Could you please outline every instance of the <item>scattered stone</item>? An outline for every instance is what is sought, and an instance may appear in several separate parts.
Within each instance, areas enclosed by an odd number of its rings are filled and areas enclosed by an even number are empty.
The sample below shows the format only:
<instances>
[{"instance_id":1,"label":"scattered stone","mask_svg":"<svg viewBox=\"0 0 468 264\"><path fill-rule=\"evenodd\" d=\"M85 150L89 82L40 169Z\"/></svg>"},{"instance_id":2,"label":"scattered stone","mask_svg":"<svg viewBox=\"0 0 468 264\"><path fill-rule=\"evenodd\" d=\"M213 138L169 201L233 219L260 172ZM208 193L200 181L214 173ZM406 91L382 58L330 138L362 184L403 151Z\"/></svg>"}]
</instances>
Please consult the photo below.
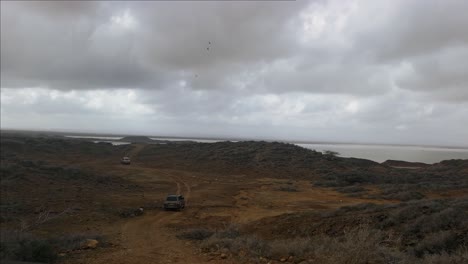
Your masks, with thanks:
<instances>
[{"instance_id":1,"label":"scattered stone","mask_svg":"<svg viewBox=\"0 0 468 264\"><path fill-rule=\"evenodd\" d=\"M87 239L84 243L82 247L84 249L95 249L99 243L97 240L93 239Z\"/></svg>"},{"instance_id":2,"label":"scattered stone","mask_svg":"<svg viewBox=\"0 0 468 264\"><path fill-rule=\"evenodd\" d=\"M121 210L120 215L121 217L125 218L129 218L138 216L143 215L144 211L145 210L141 207L139 208L128 208Z\"/></svg>"},{"instance_id":3,"label":"scattered stone","mask_svg":"<svg viewBox=\"0 0 468 264\"><path fill-rule=\"evenodd\" d=\"M286 262L287 258L283 257L281 259L280 257L280 262Z\"/></svg>"},{"instance_id":4,"label":"scattered stone","mask_svg":"<svg viewBox=\"0 0 468 264\"><path fill-rule=\"evenodd\" d=\"M246 256L247 254L247 252L243 250L240 250L238 254L239 258L240 256L241 258Z\"/></svg>"},{"instance_id":5,"label":"scattered stone","mask_svg":"<svg viewBox=\"0 0 468 264\"><path fill-rule=\"evenodd\" d=\"M228 256L224 253L223 253L220 255L221 259L226 259L227 257Z\"/></svg>"}]
</instances>

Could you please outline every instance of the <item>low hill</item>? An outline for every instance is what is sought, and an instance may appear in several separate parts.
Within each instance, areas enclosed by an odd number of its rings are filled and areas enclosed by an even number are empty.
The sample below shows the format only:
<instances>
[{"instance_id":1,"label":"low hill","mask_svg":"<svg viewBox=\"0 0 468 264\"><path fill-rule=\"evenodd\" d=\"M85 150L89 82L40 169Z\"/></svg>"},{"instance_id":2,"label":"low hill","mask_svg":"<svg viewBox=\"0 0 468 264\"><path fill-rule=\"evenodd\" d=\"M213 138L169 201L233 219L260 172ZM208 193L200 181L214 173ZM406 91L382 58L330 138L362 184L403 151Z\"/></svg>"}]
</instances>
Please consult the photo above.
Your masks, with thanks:
<instances>
[{"instance_id":1,"label":"low hill","mask_svg":"<svg viewBox=\"0 0 468 264\"><path fill-rule=\"evenodd\" d=\"M139 154L139 160L147 163L147 165L168 168L184 169L217 173L236 173L253 175L258 174L284 178L305 176L310 177L327 171L344 170L354 167L364 168L381 167L378 163L369 160L350 158L342 158L323 154L319 152L292 144L276 142L255 141L227 142L197 143L154 145L148 145Z\"/></svg>"},{"instance_id":2,"label":"low hill","mask_svg":"<svg viewBox=\"0 0 468 264\"><path fill-rule=\"evenodd\" d=\"M151 143L154 141L150 138L145 136L128 136L121 138L119 141L135 143Z\"/></svg>"},{"instance_id":3,"label":"low hill","mask_svg":"<svg viewBox=\"0 0 468 264\"><path fill-rule=\"evenodd\" d=\"M384 162L380 164L393 167L410 168L422 168L430 166L430 164L428 164L420 162L411 162L396 160L387 160Z\"/></svg>"}]
</instances>

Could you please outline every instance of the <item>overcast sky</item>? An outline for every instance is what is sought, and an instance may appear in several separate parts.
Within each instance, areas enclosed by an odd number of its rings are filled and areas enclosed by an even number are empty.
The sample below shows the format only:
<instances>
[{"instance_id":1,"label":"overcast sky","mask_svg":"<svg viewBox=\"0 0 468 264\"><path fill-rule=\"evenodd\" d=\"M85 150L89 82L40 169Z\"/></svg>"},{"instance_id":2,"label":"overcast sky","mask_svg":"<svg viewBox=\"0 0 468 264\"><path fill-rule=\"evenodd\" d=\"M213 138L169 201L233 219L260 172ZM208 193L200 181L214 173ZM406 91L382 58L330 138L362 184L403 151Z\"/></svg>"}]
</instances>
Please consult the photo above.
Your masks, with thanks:
<instances>
[{"instance_id":1,"label":"overcast sky","mask_svg":"<svg viewBox=\"0 0 468 264\"><path fill-rule=\"evenodd\" d=\"M92 132L207 137L213 136L294 140L419 144L468 146L468 0L441 0L320 1L202 2L101 2L87 1L79 2L1 1L1 129L71 130Z\"/></svg>"}]
</instances>

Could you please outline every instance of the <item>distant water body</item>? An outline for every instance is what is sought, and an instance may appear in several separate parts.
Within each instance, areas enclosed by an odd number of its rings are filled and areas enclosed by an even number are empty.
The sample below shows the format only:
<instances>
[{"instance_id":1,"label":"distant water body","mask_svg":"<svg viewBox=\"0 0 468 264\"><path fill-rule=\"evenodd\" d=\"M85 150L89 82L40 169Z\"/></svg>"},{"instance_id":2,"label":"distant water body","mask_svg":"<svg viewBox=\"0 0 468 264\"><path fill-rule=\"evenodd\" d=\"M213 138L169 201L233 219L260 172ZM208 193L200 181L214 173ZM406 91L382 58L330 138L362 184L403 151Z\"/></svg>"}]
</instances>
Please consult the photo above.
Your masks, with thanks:
<instances>
[{"instance_id":1,"label":"distant water body","mask_svg":"<svg viewBox=\"0 0 468 264\"><path fill-rule=\"evenodd\" d=\"M352 157L372 160L378 162L382 162L386 160L400 160L414 162L422 162L431 164L450 159L468 159L468 148L427 147L421 146L369 145L363 144L295 144L297 145L306 148L322 152L328 150L338 152L340 157ZM77 135L69 135L70 138L84 138L95 139L94 143L103 142L107 142L116 145L131 144L128 142L117 141L124 137L81 136ZM174 138L150 137L151 139L156 140L181 141L193 141L203 143L214 143L223 141L225 140L213 139Z\"/></svg>"},{"instance_id":2,"label":"distant water body","mask_svg":"<svg viewBox=\"0 0 468 264\"><path fill-rule=\"evenodd\" d=\"M382 162L388 160L398 160L414 162L421 162L430 164L439 162L443 160L454 159L468 159L468 148L452 148L440 147L406 146L382 145L347 144L296 144L300 146L322 152L326 150L334 151L340 153L340 157L352 157L372 160L378 162Z\"/></svg>"}]
</instances>

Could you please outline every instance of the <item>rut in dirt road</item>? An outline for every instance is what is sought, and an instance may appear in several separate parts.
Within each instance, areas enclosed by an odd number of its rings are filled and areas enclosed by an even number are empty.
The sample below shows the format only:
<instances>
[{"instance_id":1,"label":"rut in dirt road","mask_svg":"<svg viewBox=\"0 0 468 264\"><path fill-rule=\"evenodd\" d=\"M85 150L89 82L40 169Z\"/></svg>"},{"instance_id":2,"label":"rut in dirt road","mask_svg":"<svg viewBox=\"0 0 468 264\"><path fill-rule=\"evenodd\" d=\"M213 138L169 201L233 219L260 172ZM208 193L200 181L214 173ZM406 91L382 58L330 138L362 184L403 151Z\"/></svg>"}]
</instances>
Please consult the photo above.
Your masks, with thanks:
<instances>
[{"instance_id":1,"label":"rut in dirt road","mask_svg":"<svg viewBox=\"0 0 468 264\"><path fill-rule=\"evenodd\" d=\"M130 152L126 153L126 156L130 157L133 162L137 161L138 160L138 156L139 152L140 152L147 146L144 144L135 144L133 149Z\"/></svg>"},{"instance_id":2,"label":"rut in dirt road","mask_svg":"<svg viewBox=\"0 0 468 264\"><path fill-rule=\"evenodd\" d=\"M166 226L186 214L185 212L162 211L162 209L147 212L143 216L126 221L121 227L121 243L122 249L117 252L111 252L101 255L94 259L85 261L88 263L116 263L120 264L141 263L187 263L187 259L192 263L206 263L203 259L195 253L196 249L186 245L181 248L181 241L175 237L175 233ZM190 184L186 182L179 176L172 173L158 171L154 173L175 182L176 186L176 193L183 193L187 200L191 194Z\"/></svg>"}]
</instances>

